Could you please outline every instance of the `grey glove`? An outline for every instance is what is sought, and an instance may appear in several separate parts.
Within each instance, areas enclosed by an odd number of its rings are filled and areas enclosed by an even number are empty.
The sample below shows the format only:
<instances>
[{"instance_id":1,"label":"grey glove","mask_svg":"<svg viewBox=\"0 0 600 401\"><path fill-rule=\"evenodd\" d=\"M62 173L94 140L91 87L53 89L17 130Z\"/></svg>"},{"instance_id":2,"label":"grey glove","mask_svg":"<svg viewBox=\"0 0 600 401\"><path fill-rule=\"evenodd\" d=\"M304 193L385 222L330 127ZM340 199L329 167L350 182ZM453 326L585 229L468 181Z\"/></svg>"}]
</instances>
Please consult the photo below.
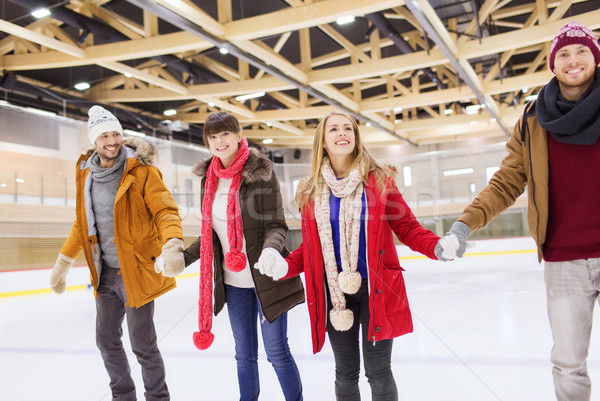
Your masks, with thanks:
<instances>
[{"instance_id":1,"label":"grey glove","mask_svg":"<svg viewBox=\"0 0 600 401\"><path fill-rule=\"evenodd\" d=\"M50 281L50 285L52 290L56 293L60 294L64 292L66 288L66 277L70 269L74 263L75 259L67 256L61 253L59 253L58 257L54 266L51 272Z\"/></svg>"},{"instance_id":2,"label":"grey glove","mask_svg":"<svg viewBox=\"0 0 600 401\"><path fill-rule=\"evenodd\" d=\"M467 238L471 233L471 231L467 224L461 221L455 221L448 232L445 237L453 233L457 238L459 242L459 245L456 251L456 255L458 258L462 258L465 252L467 244Z\"/></svg>"}]
</instances>

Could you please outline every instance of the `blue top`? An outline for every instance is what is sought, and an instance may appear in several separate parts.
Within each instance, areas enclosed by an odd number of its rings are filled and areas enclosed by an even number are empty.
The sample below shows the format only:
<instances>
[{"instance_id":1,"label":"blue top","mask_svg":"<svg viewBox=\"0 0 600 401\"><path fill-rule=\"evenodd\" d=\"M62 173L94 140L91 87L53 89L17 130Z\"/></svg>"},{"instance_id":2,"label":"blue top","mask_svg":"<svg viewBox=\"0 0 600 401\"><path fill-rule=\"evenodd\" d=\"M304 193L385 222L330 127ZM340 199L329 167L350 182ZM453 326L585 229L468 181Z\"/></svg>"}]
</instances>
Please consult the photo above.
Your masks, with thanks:
<instances>
[{"instance_id":1,"label":"blue top","mask_svg":"<svg viewBox=\"0 0 600 401\"><path fill-rule=\"evenodd\" d=\"M334 249L338 269L338 273L342 271L341 263L340 248L339 212L341 199L330 193L330 198L329 202L330 206L330 217ZM362 206L360 226L359 245L359 253L357 265L357 271L361 274L362 278L367 278L366 238L365 229L365 220L366 198L363 190L362 199Z\"/></svg>"}]
</instances>

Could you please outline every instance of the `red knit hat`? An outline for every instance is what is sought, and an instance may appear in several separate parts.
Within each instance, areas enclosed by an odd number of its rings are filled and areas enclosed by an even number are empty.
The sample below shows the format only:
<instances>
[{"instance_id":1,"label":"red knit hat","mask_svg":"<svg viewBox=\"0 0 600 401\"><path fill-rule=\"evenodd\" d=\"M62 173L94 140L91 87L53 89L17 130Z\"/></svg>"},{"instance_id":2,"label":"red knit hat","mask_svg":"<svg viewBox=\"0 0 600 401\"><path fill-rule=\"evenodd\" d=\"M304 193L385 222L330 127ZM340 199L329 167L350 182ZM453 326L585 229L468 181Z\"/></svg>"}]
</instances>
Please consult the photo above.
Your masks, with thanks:
<instances>
[{"instance_id":1,"label":"red knit hat","mask_svg":"<svg viewBox=\"0 0 600 401\"><path fill-rule=\"evenodd\" d=\"M600 47L594 33L588 27L576 22L569 22L562 27L552 41L549 60L549 67L552 72L554 72L554 63L556 52L564 46L575 44L579 44L587 46L591 51L594 57L597 66L600 62Z\"/></svg>"}]
</instances>

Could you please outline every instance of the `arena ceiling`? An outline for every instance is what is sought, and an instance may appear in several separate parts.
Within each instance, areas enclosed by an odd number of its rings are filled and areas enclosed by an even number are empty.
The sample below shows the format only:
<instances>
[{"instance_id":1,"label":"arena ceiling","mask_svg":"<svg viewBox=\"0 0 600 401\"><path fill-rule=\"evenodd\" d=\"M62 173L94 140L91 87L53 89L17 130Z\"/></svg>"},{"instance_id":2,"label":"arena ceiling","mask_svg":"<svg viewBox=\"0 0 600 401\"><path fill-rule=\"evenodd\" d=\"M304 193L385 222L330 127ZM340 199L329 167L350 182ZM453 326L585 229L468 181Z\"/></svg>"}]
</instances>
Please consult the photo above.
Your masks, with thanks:
<instances>
[{"instance_id":1,"label":"arena ceiling","mask_svg":"<svg viewBox=\"0 0 600 401\"><path fill-rule=\"evenodd\" d=\"M575 19L600 33L600 13L598 0L241 0L74 0L70 1L2 0L0 14L0 94L6 102L54 111L59 114L84 119L91 104L101 103L116 113L125 127L148 134L201 144L202 123L210 112L229 111L238 117L249 140L264 147L309 148L318 119L336 109L346 111L359 120L367 143L373 146L433 144L479 137L506 137L529 99L553 76L546 65L550 41L563 24ZM36 19L29 13L44 7L52 14ZM342 24L336 22L343 17L355 17L353 22ZM77 91L75 85L86 81L90 88ZM175 115L165 116L165 110L175 110Z\"/></svg>"}]
</instances>

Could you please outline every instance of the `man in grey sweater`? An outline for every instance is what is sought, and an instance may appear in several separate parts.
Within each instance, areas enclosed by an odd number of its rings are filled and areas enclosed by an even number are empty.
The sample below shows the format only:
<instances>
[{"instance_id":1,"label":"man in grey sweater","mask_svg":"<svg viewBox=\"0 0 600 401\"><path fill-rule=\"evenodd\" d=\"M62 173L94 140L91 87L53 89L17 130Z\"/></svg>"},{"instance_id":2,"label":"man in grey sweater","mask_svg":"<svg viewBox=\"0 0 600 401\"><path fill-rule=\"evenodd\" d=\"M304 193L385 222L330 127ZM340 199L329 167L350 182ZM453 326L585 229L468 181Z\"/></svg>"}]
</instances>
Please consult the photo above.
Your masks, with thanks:
<instances>
[{"instance_id":1,"label":"man in grey sweater","mask_svg":"<svg viewBox=\"0 0 600 401\"><path fill-rule=\"evenodd\" d=\"M96 341L109 376L113 401L136 401L136 391L125 352L121 341L123 320L126 316L132 350L141 364L146 401L166 401L170 399L165 379L165 368L158 346L153 319L154 299L176 287L174 277L184 269L182 227L178 209L163 181L160 171L152 165L155 154L154 148L145 141L136 138L123 140L121 125L114 115L100 106L94 106L89 110L88 135L94 148L82 155L77 163L76 173L77 193L76 218L70 234L62 248L51 274L50 283L54 292L63 293L66 287L66 276L76 257L83 249L90 270L91 282L96 294ZM160 254L166 262L161 275L155 271L154 262Z\"/></svg>"}]
</instances>

